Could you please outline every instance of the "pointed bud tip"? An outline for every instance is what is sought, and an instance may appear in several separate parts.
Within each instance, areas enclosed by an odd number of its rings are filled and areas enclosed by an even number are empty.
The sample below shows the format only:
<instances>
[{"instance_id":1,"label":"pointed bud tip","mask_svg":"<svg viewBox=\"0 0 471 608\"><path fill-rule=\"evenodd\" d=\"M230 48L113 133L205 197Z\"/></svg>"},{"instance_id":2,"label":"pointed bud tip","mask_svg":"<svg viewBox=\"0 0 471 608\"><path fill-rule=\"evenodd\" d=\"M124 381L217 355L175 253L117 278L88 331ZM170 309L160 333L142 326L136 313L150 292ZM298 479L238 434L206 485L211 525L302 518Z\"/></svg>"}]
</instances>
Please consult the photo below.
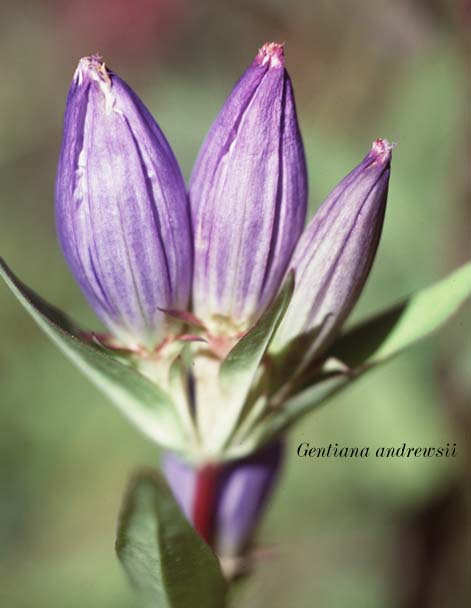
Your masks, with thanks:
<instances>
[{"instance_id":1,"label":"pointed bud tip","mask_svg":"<svg viewBox=\"0 0 471 608\"><path fill-rule=\"evenodd\" d=\"M254 65L264 66L268 64L268 68L284 67L284 43L278 43L272 42L270 43L265 43L260 49L254 61Z\"/></svg>"},{"instance_id":2,"label":"pointed bud tip","mask_svg":"<svg viewBox=\"0 0 471 608\"><path fill-rule=\"evenodd\" d=\"M74 81L80 84L88 78L90 78L106 85L111 85L110 73L102 57L98 53L81 58L80 60L74 76Z\"/></svg>"},{"instance_id":3,"label":"pointed bud tip","mask_svg":"<svg viewBox=\"0 0 471 608\"><path fill-rule=\"evenodd\" d=\"M373 142L370 154L378 161L386 163L390 162L392 150L396 147L397 143L391 143L386 139L382 138L378 138Z\"/></svg>"}]
</instances>

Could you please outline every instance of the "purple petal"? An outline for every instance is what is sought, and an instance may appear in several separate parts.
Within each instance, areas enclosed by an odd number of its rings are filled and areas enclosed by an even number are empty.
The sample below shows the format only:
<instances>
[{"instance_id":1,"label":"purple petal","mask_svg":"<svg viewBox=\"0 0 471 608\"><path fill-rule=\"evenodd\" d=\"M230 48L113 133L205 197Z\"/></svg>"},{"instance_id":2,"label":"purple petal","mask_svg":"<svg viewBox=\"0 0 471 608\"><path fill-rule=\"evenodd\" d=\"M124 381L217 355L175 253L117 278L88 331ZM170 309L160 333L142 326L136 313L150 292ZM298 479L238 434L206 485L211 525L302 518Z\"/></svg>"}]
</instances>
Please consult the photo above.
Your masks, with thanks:
<instances>
[{"instance_id":1,"label":"purple petal","mask_svg":"<svg viewBox=\"0 0 471 608\"><path fill-rule=\"evenodd\" d=\"M65 116L63 141L56 184L56 218L60 242L72 272L93 308L116 337L126 343L139 343L152 347L162 339L165 329L166 316L161 309L186 307L188 303L192 269L192 251L188 206L183 179L176 160L164 136L148 111L136 95L117 75L108 71L99 58L89 57L80 61L69 92Z\"/></svg>"},{"instance_id":2,"label":"purple petal","mask_svg":"<svg viewBox=\"0 0 471 608\"><path fill-rule=\"evenodd\" d=\"M164 453L161 463L162 470L175 498L181 509L189 521L192 522L194 496L195 490L196 478L195 469L171 452Z\"/></svg>"},{"instance_id":3,"label":"purple petal","mask_svg":"<svg viewBox=\"0 0 471 608\"><path fill-rule=\"evenodd\" d=\"M362 162L347 176L338 185L330 194L303 233L295 250L290 266L295 272L295 291L289 307L276 336L273 348L279 350L297 336L322 325L311 346L310 356L321 354L333 339L358 299L371 268L380 238L386 206L390 169L390 163L392 146L385 140L380 139L374 142L371 150Z\"/></svg>"},{"instance_id":4,"label":"purple petal","mask_svg":"<svg viewBox=\"0 0 471 608\"><path fill-rule=\"evenodd\" d=\"M265 45L233 90L212 127L201 149L190 183L190 197L195 245L195 266L193 292L195 314L211 326L215 316L230 317L237 327L245 328L256 320L277 292L293 250L305 221L307 194L307 182L304 152L297 121L291 81L284 67L282 45Z\"/></svg>"}]
</instances>

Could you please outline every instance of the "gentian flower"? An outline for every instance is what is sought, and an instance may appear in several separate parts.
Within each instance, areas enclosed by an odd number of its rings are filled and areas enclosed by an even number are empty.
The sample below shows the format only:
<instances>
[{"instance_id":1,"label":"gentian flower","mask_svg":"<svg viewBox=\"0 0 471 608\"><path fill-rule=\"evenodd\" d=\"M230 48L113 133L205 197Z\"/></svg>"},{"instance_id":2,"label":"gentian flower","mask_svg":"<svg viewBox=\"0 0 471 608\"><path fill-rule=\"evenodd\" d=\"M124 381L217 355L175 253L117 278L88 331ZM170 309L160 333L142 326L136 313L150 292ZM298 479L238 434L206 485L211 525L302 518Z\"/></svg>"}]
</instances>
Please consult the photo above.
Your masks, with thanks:
<instances>
[{"instance_id":1,"label":"gentian flower","mask_svg":"<svg viewBox=\"0 0 471 608\"><path fill-rule=\"evenodd\" d=\"M68 94L56 187L56 218L60 242L73 275L109 333L87 332L24 284L0 258L0 275L42 329L141 432L165 449L161 465L169 487L151 470L135 476L125 497L116 544L117 553L144 602L168 603L193 601L221 607L227 590L213 552L219 557L228 580L248 570L255 532L280 473L287 430L302 417L368 371L431 332L450 317L469 294L471 265L462 266L446 278L339 335L366 282L377 250L386 209L393 146L386 139L377 139L364 159L332 191L304 230L307 199L306 166L291 82L284 66L283 45L272 43L263 46L226 101L201 148L187 192L178 164L161 130L136 94L95 55L81 59ZM210 548L204 545L179 511L183 513ZM181 574L192 583L181 593Z\"/></svg>"},{"instance_id":2,"label":"gentian flower","mask_svg":"<svg viewBox=\"0 0 471 608\"><path fill-rule=\"evenodd\" d=\"M60 243L71 270L88 301L107 328L108 335L85 331L19 280L0 259L0 273L19 300L49 336L143 433L165 448L163 471L174 496L194 528L228 564L229 575L234 575L245 558L281 468L285 430L298 419L365 372L439 327L468 296L471 266L464 267L388 311L339 336L369 274L379 242L386 208L393 145L378 138L364 159L334 189L304 230L307 198L306 165L291 83L284 65L283 45L272 43L263 46L230 95L203 144L187 191L177 162L166 139L141 100L97 55L81 59L69 91L56 186L56 217ZM213 606L225 592L214 558L181 517L167 488L152 473L138 479L132 487L121 524L118 552L131 577L145 591L170 593L171 578L153 570L162 555L167 566L186 559L181 547L190 547L193 557L206 549L205 569L219 590ZM201 588L201 571L195 579Z\"/></svg>"},{"instance_id":3,"label":"gentian flower","mask_svg":"<svg viewBox=\"0 0 471 608\"><path fill-rule=\"evenodd\" d=\"M300 337L311 336L309 346L300 356L311 359L320 357L337 333L358 298L372 264L380 236L386 203L392 146L385 140L377 140L364 160L333 191L304 231L307 199L306 165L291 82L284 66L283 46L266 43L235 87L210 130L197 159L187 195L178 164L162 132L135 93L96 56L81 59L69 93L56 190L56 212L60 242L71 269L88 300L112 334L102 344L128 350L132 366L170 393L183 421L186 446L179 455L166 453L163 465L166 478L188 519L221 556L232 557L245 554L281 465L282 439L239 460L233 458L241 439L269 406L272 386L281 386L287 378L269 378L275 366L263 364L228 391L219 377L227 355L247 336L260 334L259 322L277 297L289 274L294 273L294 293L281 323L275 328L266 358L280 361ZM164 347L170 342L179 346L170 350Z\"/></svg>"}]
</instances>

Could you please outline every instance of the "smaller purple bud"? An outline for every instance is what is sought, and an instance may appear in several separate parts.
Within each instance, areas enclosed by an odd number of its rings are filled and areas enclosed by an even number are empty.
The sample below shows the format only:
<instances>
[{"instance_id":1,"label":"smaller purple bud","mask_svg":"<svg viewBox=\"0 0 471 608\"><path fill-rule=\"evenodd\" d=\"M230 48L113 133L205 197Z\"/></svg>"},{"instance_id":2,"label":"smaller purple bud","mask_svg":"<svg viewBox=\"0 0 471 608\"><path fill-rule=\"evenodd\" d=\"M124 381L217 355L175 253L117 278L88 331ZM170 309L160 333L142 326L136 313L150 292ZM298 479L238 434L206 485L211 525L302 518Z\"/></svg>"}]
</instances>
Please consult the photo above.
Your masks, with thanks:
<instances>
[{"instance_id":1,"label":"smaller purple bud","mask_svg":"<svg viewBox=\"0 0 471 608\"><path fill-rule=\"evenodd\" d=\"M218 503L216 517L217 541L216 549L219 554L225 556L238 556L249 546L252 540L254 531L260 520L272 491L278 479L283 460L284 443L278 442L269 445L260 451L244 460L230 464L223 470L219 484Z\"/></svg>"},{"instance_id":2,"label":"smaller purple bud","mask_svg":"<svg viewBox=\"0 0 471 608\"><path fill-rule=\"evenodd\" d=\"M80 60L69 91L65 115L63 139L56 182L56 219L59 238L65 257L74 276L92 307L114 336L125 345L153 347L163 339L168 318L161 309L183 309L188 305L192 272L192 249L189 211L184 182L176 160L167 141L149 112L134 92L95 55Z\"/></svg>"},{"instance_id":3,"label":"smaller purple bud","mask_svg":"<svg viewBox=\"0 0 471 608\"><path fill-rule=\"evenodd\" d=\"M292 84L284 65L283 45L272 43L263 46L253 62L236 85L210 130L200 151L190 182L190 198L195 244L195 266L193 288L194 313L216 333L223 330L226 321L229 331L244 330L257 319L276 294L305 221L307 197L307 181L304 151L297 120Z\"/></svg>"},{"instance_id":4,"label":"smaller purple bud","mask_svg":"<svg viewBox=\"0 0 471 608\"><path fill-rule=\"evenodd\" d=\"M181 509L203 537L212 539L210 542L220 557L240 557L250 545L256 528L267 504L271 492L278 478L283 461L284 445L280 442L276 442L245 459L225 464L217 468L213 465L200 469L195 469L171 453L165 453L162 464L163 472ZM204 489L204 496L198 496L199 488ZM214 487L209 489L208 479L212 480ZM201 530L201 522L205 522L206 530ZM207 512L203 514L197 511L204 507ZM199 481L204 475L204 487ZM207 473L208 469L212 470L209 478ZM212 528L209 534L208 527Z\"/></svg>"},{"instance_id":5,"label":"smaller purple bud","mask_svg":"<svg viewBox=\"0 0 471 608\"><path fill-rule=\"evenodd\" d=\"M373 143L372 148L363 161L337 185L317 212L303 233L295 250L289 267L295 271L295 288L293 297L272 346L273 351L280 351L296 337L313 331L315 337L310 346L310 356L318 356L325 350L338 331L358 299L372 266L381 234L387 199L392 145L386 139L378 139Z\"/></svg>"}]
</instances>

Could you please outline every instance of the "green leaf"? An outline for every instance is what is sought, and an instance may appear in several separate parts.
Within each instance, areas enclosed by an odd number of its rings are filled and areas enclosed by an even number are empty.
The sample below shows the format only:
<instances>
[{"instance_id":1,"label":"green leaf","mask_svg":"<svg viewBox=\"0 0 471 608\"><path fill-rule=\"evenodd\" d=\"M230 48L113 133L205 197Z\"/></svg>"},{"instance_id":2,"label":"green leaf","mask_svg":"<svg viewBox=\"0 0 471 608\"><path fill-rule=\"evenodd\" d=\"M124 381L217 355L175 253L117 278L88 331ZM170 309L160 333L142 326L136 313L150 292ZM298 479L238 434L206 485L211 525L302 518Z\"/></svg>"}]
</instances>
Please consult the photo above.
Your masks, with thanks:
<instances>
[{"instance_id":1,"label":"green leaf","mask_svg":"<svg viewBox=\"0 0 471 608\"><path fill-rule=\"evenodd\" d=\"M221 608L225 605L226 585L217 558L184 517L163 479L156 472L146 471L136 476L132 481L125 497L118 526L116 549L119 558L147 608Z\"/></svg>"},{"instance_id":2,"label":"green leaf","mask_svg":"<svg viewBox=\"0 0 471 608\"><path fill-rule=\"evenodd\" d=\"M163 390L133 369L120 362L103 349L94 346L80 338L81 332L77 325L58 309L50 305L17 278L2 259L0 259L0 274L13 293L41 328L85 375L105 394L109 397L113 404L145 434L155 441L167 447L179 450L184 441L181 437L180 424L171 399Z\"/></svg>"},{"instance_id":3,"label":"green leaf","mask_svg":"<svg viewBox=\"0 0 471 608\"><path fill-rule=\"evenodd\" d=\"M418 291L391 309L363 322L345 333L337 340L329 351L329 355L339 359L352 368L375 366L389 359L414 343L430 334L443 324L465 301L471 293L471 263L468 263L433 285Z\"/></svg>"},{"instance_id":4,"label":"green leaf","mask_svg":"<svg viewBox=\"0 0 471 608\"><path fill-rule=\"evenodd\" d=\"M301 381L297 381L286 402L270 408L264 416L241 443L230 452L231 457L241 457L252 451L286 430L304 415L314 410L340 391L350 386L353 381L376 366L385 362L419 340L425 337L442 325L465 301L471 292L471 264L467 264L433 285L417 292L394 307L362 323L340 336L328 352L324 364L314 363L311 370L307 370Z\"/></svg>"},{"instance_id":5,"label":"green leaf","mask_svg":"<svg viewBox=\"0 0 471 608\"><path fill-rule=\"evenodd\" d=\"M227 441L234 430L239 419L247 397L269 343L284 315L291 299L294 286L294 277L291 272L278 296L248 333L240 339L224 360L220 368L219 375L222 396L224 400L224 409L223 424L219 425L216 431L220 430L222 434L221 442Z\"/></svg>"}]
</instances>

